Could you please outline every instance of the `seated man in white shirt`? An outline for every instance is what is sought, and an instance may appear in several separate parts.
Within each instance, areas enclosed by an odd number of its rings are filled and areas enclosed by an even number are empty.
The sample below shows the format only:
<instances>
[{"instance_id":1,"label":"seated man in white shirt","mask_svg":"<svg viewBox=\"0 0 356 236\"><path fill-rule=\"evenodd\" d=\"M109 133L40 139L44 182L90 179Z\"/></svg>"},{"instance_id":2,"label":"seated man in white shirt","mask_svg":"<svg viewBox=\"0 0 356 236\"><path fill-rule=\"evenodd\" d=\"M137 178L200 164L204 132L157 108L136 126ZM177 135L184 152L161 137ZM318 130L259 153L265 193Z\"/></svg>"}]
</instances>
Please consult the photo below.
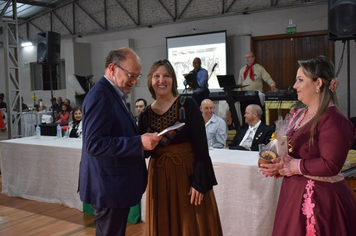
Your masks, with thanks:
<instances>
[{"instance_id":1,"label":"seated man in white shirt","mask_svg":"<svg viewBox=\"0 0 356 236\"><path fill-rule=\"evenodd\" d=\"M211 139L214 148L224 148L227 137L226 124L224 120L214 114L215 107L213 102L209 99L204 99L201 103L200 109L202 113L205 124L206 130L207 139L208 143Z\"/></svg>"},{"instance_id":2,"label":"seated man in white shirt","mask_svg":"<svg viewBox=\"0 0 356 236\"><path fill-rule=\"evenodd\" d=\"M265 144L269 143L271 136L274 132L274 128L265 124L261 123L262 111L261 106L254 104L250 104L252 105L247 106L245 111L245 115L244 115L246 123L238 128L237 132L234 138L229 146L229 149L244 150L259 151L258 144Z\"/></svg>"}]
</instances>

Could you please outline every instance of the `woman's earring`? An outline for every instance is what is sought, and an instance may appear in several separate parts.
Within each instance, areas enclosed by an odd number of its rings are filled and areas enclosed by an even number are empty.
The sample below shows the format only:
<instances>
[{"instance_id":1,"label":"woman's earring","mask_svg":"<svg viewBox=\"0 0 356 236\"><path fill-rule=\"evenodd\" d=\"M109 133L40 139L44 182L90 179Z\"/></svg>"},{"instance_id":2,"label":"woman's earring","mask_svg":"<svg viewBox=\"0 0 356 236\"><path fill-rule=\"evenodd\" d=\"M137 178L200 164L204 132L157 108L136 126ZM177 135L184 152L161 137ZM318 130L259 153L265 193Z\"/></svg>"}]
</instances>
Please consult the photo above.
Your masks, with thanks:
<instances>
[{"instance_id":1,"label":"woman's earring","mask_svg":"<svg viewBox=\"0 0 356 236\"><path fill-rule=\"evenodd\" d=\"M319 94L320 90L317 86L316 91L317 94L318 92Z\"/></svg>"}]
</instances>

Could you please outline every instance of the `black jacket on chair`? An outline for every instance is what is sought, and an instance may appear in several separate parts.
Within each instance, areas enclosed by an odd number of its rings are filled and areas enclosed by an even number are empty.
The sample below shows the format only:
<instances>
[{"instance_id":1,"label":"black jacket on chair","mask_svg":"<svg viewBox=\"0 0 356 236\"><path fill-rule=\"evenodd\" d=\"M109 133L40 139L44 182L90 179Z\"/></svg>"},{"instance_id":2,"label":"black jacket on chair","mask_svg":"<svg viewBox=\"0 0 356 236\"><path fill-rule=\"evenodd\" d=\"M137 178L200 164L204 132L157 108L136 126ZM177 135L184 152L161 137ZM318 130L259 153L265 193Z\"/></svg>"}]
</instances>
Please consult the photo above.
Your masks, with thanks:
<instances>
[{"instance_id":1,"label":"black jacket on chair","mask_svg":"<svg viewBox=\"0 0 356 236\"><path fill-rule=\"evenodd\" d=\"M258 145L261 144L268 144L272 135L274 131L274 127L269 126L265 124L261 123L256 131L252 144L250 148L251 151L258 151ZM242 150L247 150L243 147L239 145L248 129L249 125L245 123L245 124L239 127L236 134L231 143L229 146L229 149Z\"/></svg>"}]
</instances>

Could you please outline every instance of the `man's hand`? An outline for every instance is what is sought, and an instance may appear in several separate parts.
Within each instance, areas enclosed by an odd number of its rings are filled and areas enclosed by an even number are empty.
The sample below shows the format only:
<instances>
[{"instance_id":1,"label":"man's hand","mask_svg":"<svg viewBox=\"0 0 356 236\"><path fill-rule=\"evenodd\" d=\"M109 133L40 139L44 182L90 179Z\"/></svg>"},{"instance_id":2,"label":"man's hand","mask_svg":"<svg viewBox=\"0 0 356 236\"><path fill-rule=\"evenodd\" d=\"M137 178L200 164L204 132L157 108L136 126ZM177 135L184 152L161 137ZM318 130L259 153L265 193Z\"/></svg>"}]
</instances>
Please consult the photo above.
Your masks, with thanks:
<instances>
[{"instance_id":1,"label":"man's hand","mask_svg":"<svg viewBox=\"0 0 356 236\"><path fill-rule=\"evenodd\" d=\"M276 86L272 86L271 89L271 91L277 91L278 89Z\"/></svg>"},{"instance_id":2,"label":"man's hand","mask_svg":"<svg viewBox=\"0 0 356 236\"><path fill-rule=\"evenodd\" d=\"M141 134L141 139L143 150L148 151L148 150L152 150L157 146L159 142L162 138L162 136L157 136L158 133L146 133L142 135Z\"/></svg>"}]
</instances>

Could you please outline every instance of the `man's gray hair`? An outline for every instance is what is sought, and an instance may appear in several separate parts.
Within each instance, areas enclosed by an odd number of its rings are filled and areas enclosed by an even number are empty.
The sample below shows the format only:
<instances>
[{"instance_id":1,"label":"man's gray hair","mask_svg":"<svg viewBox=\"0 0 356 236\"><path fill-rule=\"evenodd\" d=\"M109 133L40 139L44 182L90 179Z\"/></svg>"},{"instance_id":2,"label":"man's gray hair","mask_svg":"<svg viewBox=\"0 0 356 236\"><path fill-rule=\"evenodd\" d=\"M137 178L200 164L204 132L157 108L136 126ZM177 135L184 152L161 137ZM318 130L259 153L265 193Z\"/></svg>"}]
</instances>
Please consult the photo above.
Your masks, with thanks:
<instances>
[{"instance_id":1,"label":"man's gray hair","mask_svg":"<svg viewBox=\"0 0 356 236\"><path fill-rule=\"evenodd\" d=\"M260 106L256 104L251 104L248 106L251 106L252 113L255 114L253 113L257 113L258 118L261 119L263 112Z\"/></svg>"}]
</instances>

